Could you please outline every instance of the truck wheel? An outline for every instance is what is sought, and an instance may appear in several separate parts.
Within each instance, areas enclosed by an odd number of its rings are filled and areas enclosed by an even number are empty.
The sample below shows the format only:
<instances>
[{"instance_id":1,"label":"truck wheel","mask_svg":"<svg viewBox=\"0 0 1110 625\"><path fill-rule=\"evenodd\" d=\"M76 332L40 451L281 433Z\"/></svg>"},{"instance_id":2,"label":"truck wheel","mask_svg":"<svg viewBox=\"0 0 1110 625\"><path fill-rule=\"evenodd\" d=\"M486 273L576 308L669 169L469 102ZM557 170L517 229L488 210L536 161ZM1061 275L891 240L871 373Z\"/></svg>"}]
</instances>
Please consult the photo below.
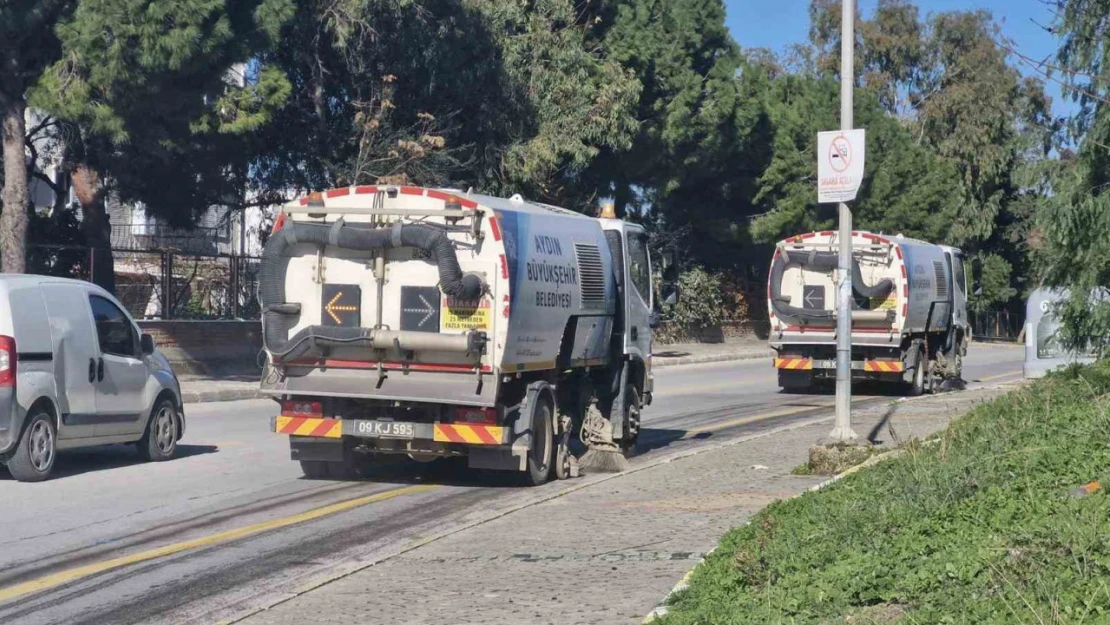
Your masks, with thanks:
<instances>
[{"instance_id":1,"label":"truck wheel","mask_svg":"<svg viewBox=\"0 0 1110 625\"><path fill-rule=\"evenodd\" d=\"M907 395L911 397L916 397L922 395L925 389L925 371L928 365L928 361L927 356L923 348L918 348L918 358L912 380L907 387Z\"/></svg>"},{"instance_id":2,"label":"truck wheel","mask_svg":"<svg viewBox=\"0 0 1110 625\"><path fill-rule=\"evenodd\" d=\"M17 449L7 463L8 470L16 480L23 482L38 482L47 479L52 472L56 458L56 430L53 420L49 414L40 409L30 415Z\"/></svg>"},{"instance_id":3,"label":"truck wheel","mask_svg":"<svg viewBox=\"0 0 1110 625\"><path fill-rule=\"evenodd\" d=\"M628 384L625 389L624 410L626 417L623 435L620 442L621 449L626 457L630 457L634 454L640 430L640 399L634 384Z\"/></svg>"},{"instance_id":4,"label":"truck wheel","mask_svg":"<svg viewBox=\"0 0 1110 625\"><path fill-rule=\"evenodd\" d=\"M527 460L527 469L525 475L525 480L528 485L537 486L544 484L549 480L552 472L555 447L553 432L552 407L547 399L541 398L533 413L532 431L533 441Z\"/></svg>"}]
</instances>

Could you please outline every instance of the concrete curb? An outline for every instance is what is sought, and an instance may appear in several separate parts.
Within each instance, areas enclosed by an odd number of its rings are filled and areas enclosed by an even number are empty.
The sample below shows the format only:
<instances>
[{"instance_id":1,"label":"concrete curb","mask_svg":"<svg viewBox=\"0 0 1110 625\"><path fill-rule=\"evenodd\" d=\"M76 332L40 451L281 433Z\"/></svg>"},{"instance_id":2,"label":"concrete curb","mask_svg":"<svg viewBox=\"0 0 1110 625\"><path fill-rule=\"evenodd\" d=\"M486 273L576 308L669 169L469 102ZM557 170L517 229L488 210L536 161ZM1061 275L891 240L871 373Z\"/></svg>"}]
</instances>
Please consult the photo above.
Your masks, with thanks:
<instances>
[{"instance_id":1,"label":"concrete curb","mask_svg":"<svg viewBox=\"0 0 1110 625\"><path fill-rule=\"evenodd\" d=\"M753 351L725 354L718 354L702 356L693 356L669 358L652 357L652 369L685 365L737 361L754 360L772 357L774 352L768 349L763 351L751 352Z\"/></svg>"},{"instance_id":2,"label":"concrete curb","mask_svg":"<svg viewBox=\"0 0 1110 625\"><path fill-rule=\"evenodd\" d=\"M188 404L224 402L263 398L264 397L257 388L235 388L204 391L182 391L182 398L183 403Z\"/></svg>"}]
</instances>

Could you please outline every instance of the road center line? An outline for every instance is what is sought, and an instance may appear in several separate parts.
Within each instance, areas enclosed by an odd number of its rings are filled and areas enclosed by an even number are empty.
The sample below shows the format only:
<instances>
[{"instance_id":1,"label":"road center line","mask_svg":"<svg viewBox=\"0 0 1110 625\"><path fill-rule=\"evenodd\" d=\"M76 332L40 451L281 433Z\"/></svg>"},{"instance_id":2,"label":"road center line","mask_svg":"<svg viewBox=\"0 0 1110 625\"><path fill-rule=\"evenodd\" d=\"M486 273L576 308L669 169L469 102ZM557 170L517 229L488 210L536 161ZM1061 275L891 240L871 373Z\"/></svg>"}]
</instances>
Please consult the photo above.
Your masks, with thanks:
<instances>
[{"instance_id":1,"label":"road center line","mask_svg":"<svg viewBox=\"0 0 1110 625\"><path fill-rule=\"evenodd\" d=\"M976 380L978 383L982 383L991 381L1022 374L1022 371L1011 371L1011 372L980 378Z\"/></svg>"},{"instance_id":2,"label":"road center line","mask_svg":"<svg viewBox=\"0 0 1110 625\"><path fill-rule=\"evenodd\" d=\"M390 490L363 497L337 503L296 514L161 547L65 570L6 588L0 589L0 603L83 579L97 574L198 548L208 547L240 539L261 533L306 522L400 496L419 493L434 489L436 485L415 485Z\"/></svg>"}]
</instances>

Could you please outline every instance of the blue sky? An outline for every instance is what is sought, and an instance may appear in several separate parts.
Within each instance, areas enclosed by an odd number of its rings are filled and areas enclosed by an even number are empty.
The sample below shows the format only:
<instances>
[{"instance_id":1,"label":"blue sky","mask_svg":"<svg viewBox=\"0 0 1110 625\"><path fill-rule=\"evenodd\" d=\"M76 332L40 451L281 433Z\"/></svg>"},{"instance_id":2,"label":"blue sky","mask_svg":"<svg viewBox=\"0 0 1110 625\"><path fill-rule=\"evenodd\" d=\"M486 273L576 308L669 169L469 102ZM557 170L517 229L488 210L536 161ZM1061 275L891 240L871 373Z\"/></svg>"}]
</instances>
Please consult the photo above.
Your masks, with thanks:
<instances>
[{"instance_id":1,"label":"blue sky","mask_svg":"<svg viewBox=\"0 0 1110 625\"><path fill-rule=\"evenodd\" d=\"M728 13L727 23L736 41L743 47L764 47L780 52L792 43L807 41L809 24L808 14L809 0L725 0ZM1039 25L1049 25L1054 15L1042 0L916 0L923 17L929 13L956 10L988 9L1001 24L1005 36L1014 41L1020 53L1039 60L1052 60L1059 42ZM1047 91L1052 96L1055 113L1062 115L1069 113L1073 106L1064 102L1058 85L1047 81ZM878 0L858 0L863 16L870 16ZM1014 59L1014 63L1026 74L1034 74L1031 68Z\"/></svg>"}]
</instances>

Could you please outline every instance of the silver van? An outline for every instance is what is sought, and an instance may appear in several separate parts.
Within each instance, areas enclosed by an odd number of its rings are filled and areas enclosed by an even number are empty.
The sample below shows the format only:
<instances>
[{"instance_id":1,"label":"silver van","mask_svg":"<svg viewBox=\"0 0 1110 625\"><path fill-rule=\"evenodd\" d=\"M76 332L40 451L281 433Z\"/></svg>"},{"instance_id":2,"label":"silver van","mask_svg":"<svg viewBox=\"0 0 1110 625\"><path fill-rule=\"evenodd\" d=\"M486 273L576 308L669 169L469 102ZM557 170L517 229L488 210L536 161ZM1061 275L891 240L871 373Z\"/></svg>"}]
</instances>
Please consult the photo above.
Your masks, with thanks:
<instances>
[{"instance_id":1,"label":"silver van","mask_svg":"<svg viewBox=\"0 0 1110 625\"><path fill-rule=\"evenodd\" d=\"M58 451L87 446L120 443L136 443L141 457L158 462L174 457L185 426L179 383L166 358L155 350L151 336L142 334L122 305L107 292L91 283L45 276L0 273L0 461L18 481L39 481L50 477Z\"/></svg>"},{"instance_id":2,"label":"silver van","mask_svg":"<svg viewBox=\"0 0 1110 625\"><path fill-rule=\"evenodd\" d=\"M1053 310L1054 306L1066 298L1067 292L1059 289L1038 288L1031 293L1026 303L1025 349L1026 353L1023 369L1023 378L1039 378L1051 371L1074 363L1085 364L1095 361L1095 355L1093 350L1089 353L1066 352L1061 346L1057 336L1061 326L1059 321Z\"/></svg>"}]
</instances>

